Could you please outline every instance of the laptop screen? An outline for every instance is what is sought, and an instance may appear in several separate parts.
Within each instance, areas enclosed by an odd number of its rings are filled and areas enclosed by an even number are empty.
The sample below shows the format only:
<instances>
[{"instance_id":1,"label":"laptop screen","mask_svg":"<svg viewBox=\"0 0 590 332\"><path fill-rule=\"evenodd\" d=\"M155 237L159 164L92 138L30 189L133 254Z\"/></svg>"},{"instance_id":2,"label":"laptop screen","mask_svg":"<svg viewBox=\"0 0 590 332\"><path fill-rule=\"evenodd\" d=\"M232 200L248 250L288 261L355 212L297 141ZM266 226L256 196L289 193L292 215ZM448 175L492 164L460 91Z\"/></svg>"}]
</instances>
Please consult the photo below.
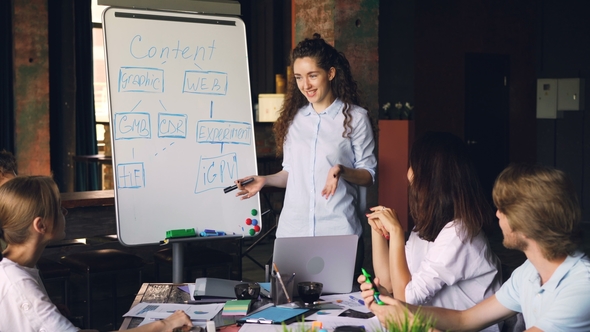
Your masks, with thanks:
<instances>
[{"instance_id":1,"label":"laptop screen","mask_svg":"<svg viewBox=\"0 0 590 332\"><path fill-rule=\"evenodd\" d=\"M277 266L283 277L295 274L295 285L299 282L306 281L321 282L323 286L322 294L347 293L352 291L358 236L356 235L339 235L335 236L300 237L276 238L274 245L273 261ZM296 285L293 290L296 292Z\"/></svg>"}]
</instances>

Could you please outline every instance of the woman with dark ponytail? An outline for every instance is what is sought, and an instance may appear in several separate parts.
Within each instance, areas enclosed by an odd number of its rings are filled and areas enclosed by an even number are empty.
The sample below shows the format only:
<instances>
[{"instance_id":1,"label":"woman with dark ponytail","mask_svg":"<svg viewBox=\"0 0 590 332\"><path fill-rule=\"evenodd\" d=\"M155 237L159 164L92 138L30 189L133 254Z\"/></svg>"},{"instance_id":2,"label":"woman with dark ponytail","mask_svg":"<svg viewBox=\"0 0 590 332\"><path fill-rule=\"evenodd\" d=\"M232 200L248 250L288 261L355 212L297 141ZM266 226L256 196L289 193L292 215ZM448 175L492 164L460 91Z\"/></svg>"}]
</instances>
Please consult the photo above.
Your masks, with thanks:
<instances>
[{"instance_id":1,"label":"woman with dark ponytail","mask_svg":"<svg viewBox=\"0 0 590 332\"><path fill-rule=\"evenodd\" d=\"M376 160L374 153L374 131L369 112L361 107L357 85L352 76L349 62L344 55L315 34L313 38L302 40L291 53L291 62L294 76L289 78L287 93L278 119L273 126L277 144L277 155L283 154L283 169L275 174L264 176L249 176L236 181L240 190L237 194L243 200L256 194L265 186L286 188L285 199L276 234L277 237L336 235L352 234L361 235L362 227L359 216L364 209L364 188L374 183ZM242 186L241 181L251 177L255 179L252 183Z\"/></svg>"}]
</instances>

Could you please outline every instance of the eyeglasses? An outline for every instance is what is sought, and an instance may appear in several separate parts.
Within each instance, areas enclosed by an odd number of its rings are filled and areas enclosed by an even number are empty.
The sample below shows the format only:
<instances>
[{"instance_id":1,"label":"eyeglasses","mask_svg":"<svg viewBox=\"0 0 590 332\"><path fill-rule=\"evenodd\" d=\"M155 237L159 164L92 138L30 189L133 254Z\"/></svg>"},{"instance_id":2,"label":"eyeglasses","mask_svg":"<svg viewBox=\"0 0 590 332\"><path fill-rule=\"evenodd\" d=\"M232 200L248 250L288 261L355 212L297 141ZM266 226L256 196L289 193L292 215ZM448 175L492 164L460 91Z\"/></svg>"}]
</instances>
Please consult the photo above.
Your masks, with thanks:
<instances>
[{"instance_id":1,"label":"eyeglasses","mask_svg":"<svg viewBox=\"0 0 590 332\"><path fill-rule=\"evenodd\" d=\"M62 207L61 206L61 211L64 217L65 216L68 214L68 210L66 208Z\"/></svg>"}]
</instances>

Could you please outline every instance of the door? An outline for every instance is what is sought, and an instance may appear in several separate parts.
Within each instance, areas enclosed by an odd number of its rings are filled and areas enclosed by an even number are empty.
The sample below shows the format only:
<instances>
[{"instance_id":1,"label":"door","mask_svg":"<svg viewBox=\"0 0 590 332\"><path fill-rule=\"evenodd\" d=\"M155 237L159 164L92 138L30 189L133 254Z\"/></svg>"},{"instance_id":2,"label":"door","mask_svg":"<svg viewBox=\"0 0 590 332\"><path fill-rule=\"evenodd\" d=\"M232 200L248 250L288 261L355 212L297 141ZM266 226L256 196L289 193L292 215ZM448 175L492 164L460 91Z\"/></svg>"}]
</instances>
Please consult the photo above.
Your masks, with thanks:
<instances>
[{"instance_id":1,"label":"door","mask_svg":"<svg viewBox=\"0 0 590 332\"><path fill-rule=\"evenodd\" d=\"M476 53L466 53L465 66L465 138L474 161L485 193L491 203L493 183L498 175L509 163L509 59L508 55Z\"/></svg>"}]
</instances>

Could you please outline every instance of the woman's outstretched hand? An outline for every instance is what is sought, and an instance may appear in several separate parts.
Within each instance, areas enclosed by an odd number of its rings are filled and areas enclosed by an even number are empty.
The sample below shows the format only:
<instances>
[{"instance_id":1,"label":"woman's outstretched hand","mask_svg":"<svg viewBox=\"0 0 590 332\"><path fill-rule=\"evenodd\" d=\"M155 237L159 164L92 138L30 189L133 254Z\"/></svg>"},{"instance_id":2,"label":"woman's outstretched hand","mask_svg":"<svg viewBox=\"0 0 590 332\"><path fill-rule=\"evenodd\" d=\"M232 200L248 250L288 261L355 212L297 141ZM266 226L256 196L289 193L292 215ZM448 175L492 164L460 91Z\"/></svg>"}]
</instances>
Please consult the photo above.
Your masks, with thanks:
<instances>
[{"instance_id":1,"label":"woman's outstretched hand","mask_svg":"<svg viewBox=\"0 0 590 332\"><path fill-rule=\"evenodd\" d=\"M338 183L343 170L341 165L337 164L337 165L331 167L328 173L326 183L321 193L321 195L327 199L334 195L338 186Z\"/></svg>"},{"instance_id":2,"label":"woman's outstretched hand","mask_svg":"<svg viewBox=\"0 0 590 332\"><path fill-rule=\"evenodd\" d=\"M236 197L240 197L241 200L248 199L257 194L265 185L266 181L264 177L260 176L251 175L237 180L234 182L238 188L238 192L236 193ZM251 178L255 180L245 185L242 185L242 182Z\"/></svg>"}]
</instances>

